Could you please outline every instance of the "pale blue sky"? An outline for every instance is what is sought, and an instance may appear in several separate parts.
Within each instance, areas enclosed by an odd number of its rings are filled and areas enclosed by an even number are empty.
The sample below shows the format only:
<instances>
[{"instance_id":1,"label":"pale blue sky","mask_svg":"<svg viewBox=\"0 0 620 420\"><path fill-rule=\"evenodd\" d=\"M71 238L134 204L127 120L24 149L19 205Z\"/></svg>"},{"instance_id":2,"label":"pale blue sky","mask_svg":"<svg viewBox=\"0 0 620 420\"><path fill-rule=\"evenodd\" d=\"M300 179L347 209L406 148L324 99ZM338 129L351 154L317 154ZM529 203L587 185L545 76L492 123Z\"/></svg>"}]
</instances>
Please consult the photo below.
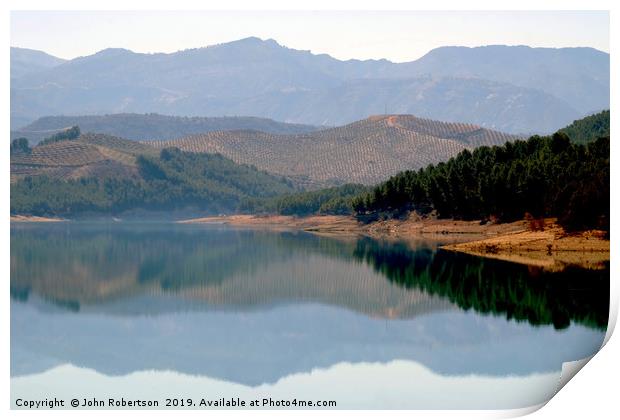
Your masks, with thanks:
<instances>
[{"instance_id":1,"label":"pale blue sky","mask_svg":"<svg viewBox=\"0 0 620 420\"><path fill-rule=\"evenodd\" d=\"M456 12L336 12L332 11L312 12L224 12L220 11L122 12L64 12L60 11L40 12L11 12L11 45L41 50L66 59L91 54L109 47L122 47L138 52L168 52L217 44L251 36L274 39L287 47L329 54L340 59L374 59L385 58L398 62L414 60L436 47L448 45L474 46L496 44L560 47L586 46L609 52L609 12L578 11Z\"/></svg>"}]
</instances>

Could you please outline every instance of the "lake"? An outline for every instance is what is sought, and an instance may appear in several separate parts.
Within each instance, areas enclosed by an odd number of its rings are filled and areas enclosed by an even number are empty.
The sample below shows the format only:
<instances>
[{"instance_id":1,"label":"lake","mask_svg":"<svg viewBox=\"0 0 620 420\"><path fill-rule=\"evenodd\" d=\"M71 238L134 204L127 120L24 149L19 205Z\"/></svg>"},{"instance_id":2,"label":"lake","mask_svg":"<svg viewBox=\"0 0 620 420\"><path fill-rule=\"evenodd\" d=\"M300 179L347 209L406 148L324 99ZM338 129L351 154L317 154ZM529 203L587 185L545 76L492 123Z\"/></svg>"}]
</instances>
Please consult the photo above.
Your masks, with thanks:
<instances>
[{"instance_id":1,"label":"lake","mask_svg":"<svg viewBox=\"0 0 620 420\"><path fill-rule=\"evenodd\" d=\"M609 298L609 270L589 271L573 268L555 274L527 266L442 251L433 241L408 244L360 238L329 238L302 232L280 232L232 228L221 225L181 225L170 223L72 223L11 225L11 402L52 398L158 400L160 409L168 398L216 401L220 399L336 401L336 408L476 408L521 408L544 402L554 395L564 362L585 358L595 353L602 345L607 325Z\"/></svg>"}]
</instances>

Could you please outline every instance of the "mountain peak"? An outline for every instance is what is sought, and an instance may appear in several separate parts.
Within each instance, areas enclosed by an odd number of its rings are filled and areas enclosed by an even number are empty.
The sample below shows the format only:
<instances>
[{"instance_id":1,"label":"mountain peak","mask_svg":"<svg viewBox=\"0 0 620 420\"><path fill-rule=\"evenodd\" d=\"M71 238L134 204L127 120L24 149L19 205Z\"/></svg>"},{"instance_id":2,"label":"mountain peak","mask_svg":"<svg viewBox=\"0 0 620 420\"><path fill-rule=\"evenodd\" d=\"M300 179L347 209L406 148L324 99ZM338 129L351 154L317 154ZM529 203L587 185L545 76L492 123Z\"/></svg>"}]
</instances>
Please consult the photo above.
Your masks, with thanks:
<instances>
[{"instance_id":1,"label":"mountain peak","mask_svg":"<svg viewBox=\"0 0 620 420\"><path fill-rule=\"evenodd\" d=\"M252 46L250 47L258 46L281 47L281 45L277 43L274 39L268 38L270 39L264 39L254 36L244 38L224 43L218 44L217 47L236 46Z\"/></svg>"},{"instance_id":2,"label":"mountain peak","mask_svg":"<svg viewBox=\"0 0 620 420\"><path fill-rule=\"evenodd\" d=\"M129 54L136 54L132 51L124 48L107 48L95 53L95 56L105 56L105 57L122 55Z\"/></svg>"}]
</instances>

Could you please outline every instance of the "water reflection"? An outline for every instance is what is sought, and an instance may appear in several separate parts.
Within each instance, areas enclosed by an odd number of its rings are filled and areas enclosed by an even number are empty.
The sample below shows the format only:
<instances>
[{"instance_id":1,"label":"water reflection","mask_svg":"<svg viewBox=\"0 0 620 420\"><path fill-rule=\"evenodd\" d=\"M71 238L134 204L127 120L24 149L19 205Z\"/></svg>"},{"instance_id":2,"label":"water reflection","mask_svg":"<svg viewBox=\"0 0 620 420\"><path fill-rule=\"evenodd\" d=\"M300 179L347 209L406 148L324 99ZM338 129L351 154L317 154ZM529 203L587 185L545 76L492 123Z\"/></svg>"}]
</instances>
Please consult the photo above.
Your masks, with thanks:
<instances>
[{"instance_id":1,"label":"water reflection","mask_svg":"<svg viewBox=\"0 0 620 420\"><path fill-rule=\"evenodd\" d=\"M570 271L553 274L533 271L527 267L440 251L433 245L416 247L359 239L335 240L304 233L251 231L219 227L135 224L72 224L11 227L11 375L23 392L41 393L37 382L73 387L72 376L56 369L66 365L95 370L98 374L118 376L116 387L122 387L131 373L145 371L174 372L253 387L281 383L284 378L324 369L340 376L342 369L329 370L340 364L387 366L397 359L430 370L435 375L488 375L499 379L509 375L559 374L562 362L589 356L600 348L606 327L609 297L609 272ZM375 408L392 408L413 400L411 386L401 402L376 402ZM382 384L367 383L378 392Z\"/></svg>"},{"instance_id":2,"label":"water reflection","mask_svg":"<svg viewBox=\"0 0 620 420\"><path fill-rule=\"evenodd\" d=\"M608 321L609 305L609 265L603 270L591 271L569 266L565 271L557 273L546 272L540 269L493 259L480 258L447 251L413 250L402 244L387 244L368 239L358 240L354 253L357 258L368 262L391 281L408 288L422 290L430 294L445 297L463 309L472 309L481 313L505 314L508 319L526 320L534 325L552 324L559 329L568 327L572 321L596 328L605 329Z\"/></svg>"},{"instance_id":3,"label":"water reflection","mask_svg":"<svg viewBox=\"0 0 620 420\"><path fill-rule=\"evenodd\" d=\"M607 324L609 301L609 269L594 271L572 268L560 273L549 273L522 265L443 251L430 247L413 248L401 243L386 243L368 239L339 241L304 233L282 233L214 228L181 227L172 225L66 225L43 228L13 228L11 245L11 297L24 302L32 292L57 305L76 311L81 307L135 295L177 295L211 304L245 307L304 301L327 303L386 318L405 318L428 311L448 309L453 306L482 313L503 314L509 319L525 320L534 325L553 325L559 329L568 327L571 321L603 330ZM375 275L367 271L367 264L375 269Z\"/></svg>"}]
</instances>

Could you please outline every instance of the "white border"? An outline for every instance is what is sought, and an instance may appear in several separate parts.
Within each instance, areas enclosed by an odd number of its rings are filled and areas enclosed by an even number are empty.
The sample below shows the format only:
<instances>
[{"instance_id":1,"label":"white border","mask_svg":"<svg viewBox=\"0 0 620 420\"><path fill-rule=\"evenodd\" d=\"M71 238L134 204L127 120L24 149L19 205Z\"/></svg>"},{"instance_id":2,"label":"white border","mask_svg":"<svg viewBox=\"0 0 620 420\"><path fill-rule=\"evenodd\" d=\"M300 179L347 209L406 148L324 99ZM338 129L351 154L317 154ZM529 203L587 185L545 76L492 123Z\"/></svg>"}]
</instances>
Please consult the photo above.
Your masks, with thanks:
<instances>
[{"instance_id":1,"label":"white border","mask_svg":"<svg viewBox=\"0 0 620 420\"><path fill-rule=\"evenodd\" d=\"M321 0L292 2L283 0L263 0L259 3L246 0L232 0L213 2L191 0L161 1L114 0L102 1L55 0L53 4L42 0L30 0L14 1L2 1L2 16L0 22L2 41L5 48L1 51L4 63L1 69L3 100L1 104L0 120L5 133L9 132L9 78L10 10L248 10L610 10L611 52L618 37L618 2L595 0L586 1L566 0L561 1L505 0L501 2L486 0L471 0L466 3L458 0L430 1L378 1L359 0L354 2L335 0ZM619 349L618 338L610 340L600 352L583 369L547 406L533 414L533 418L582 419L586 416L597 419L616 418L618 411L617 390L619 366L618 357ZM7 139L2 157L2 193L5 198L2 202L2 229L4 233L2 244L2 264L5 273L3 289L2 322L2 335L5 339L2 348L2 396L0 400L0 410L8 412L9 417L24 418L45 415L54 418L84 418L86 413L79 411L9 411L9 311L9 222L7 217L9 213L9 156ZM204 419L208 417L229 418L251 417L264 419L281 418L315 418L319 415L326 418L353 418L357 419L382 417L399 418L497 418L517 416L533 412L535 408L515 411L455 411L451 412L425 411L406 412L392 411L364 411L314 412L263 411L249 412L240 411L224 412L183 411L184 416ZM612 286L611 290L612 306L608 339L615 326L618 304L617 266L612 263L611 270ZM113 412L113 417L130 418L165 418L178 412L153 411L131 412ZM617 196L618 174L612 165L612 230L616 232ZM611 108L615 109L618 85L615 77L611 77ZM110 418L111 412L88 412L88 418ZM611 53L611 74L616 75L620 73L615 56ZM616 238L612 233L612 262L617 260ZM619 149L612 140L612 161L616 161ZM612 112L612 131L618 126L616 114Z\"/></svg>"}]
</instances>

